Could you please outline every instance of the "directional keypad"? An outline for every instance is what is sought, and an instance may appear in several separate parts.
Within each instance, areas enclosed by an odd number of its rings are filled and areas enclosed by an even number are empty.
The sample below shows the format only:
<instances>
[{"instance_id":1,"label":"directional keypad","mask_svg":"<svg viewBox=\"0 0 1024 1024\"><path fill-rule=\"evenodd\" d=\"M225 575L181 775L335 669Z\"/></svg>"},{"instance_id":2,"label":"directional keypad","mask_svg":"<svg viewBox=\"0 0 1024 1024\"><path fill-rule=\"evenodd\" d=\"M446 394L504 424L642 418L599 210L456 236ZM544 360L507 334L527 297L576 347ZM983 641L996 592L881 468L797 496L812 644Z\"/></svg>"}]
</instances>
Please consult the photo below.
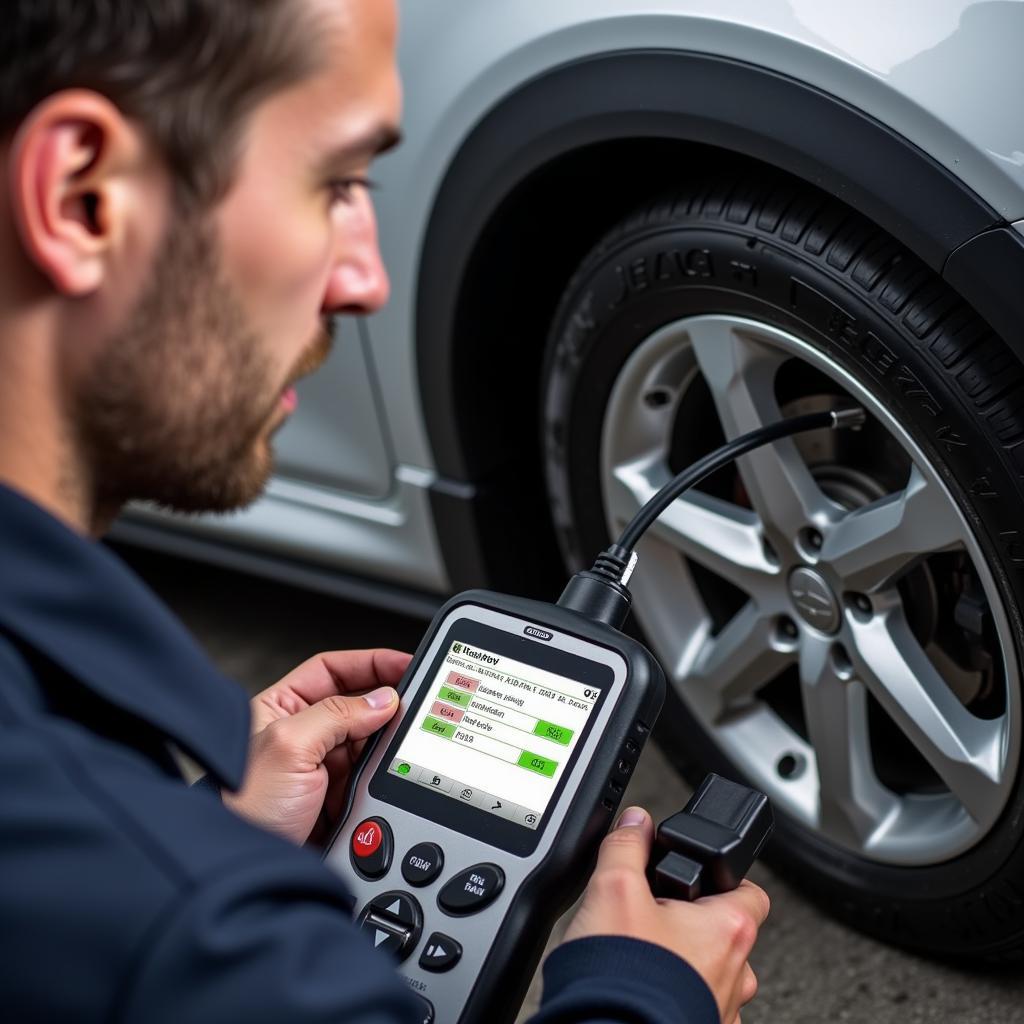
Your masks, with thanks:
<instances>
[{"instance_id":1,"label":"directional keypad","mask_svg":"<svg viewBox=\"0 0 1024 1024\"><path fill-rule=\"evenodd\" d=\"M409 956L419 939L422 932L423 917L420 905L410 894L398 891L390 891L377 896L364 907L357 919L357 924L370 938L374 946L392 953L401 962Z\"/></svg>"}]
</instances>

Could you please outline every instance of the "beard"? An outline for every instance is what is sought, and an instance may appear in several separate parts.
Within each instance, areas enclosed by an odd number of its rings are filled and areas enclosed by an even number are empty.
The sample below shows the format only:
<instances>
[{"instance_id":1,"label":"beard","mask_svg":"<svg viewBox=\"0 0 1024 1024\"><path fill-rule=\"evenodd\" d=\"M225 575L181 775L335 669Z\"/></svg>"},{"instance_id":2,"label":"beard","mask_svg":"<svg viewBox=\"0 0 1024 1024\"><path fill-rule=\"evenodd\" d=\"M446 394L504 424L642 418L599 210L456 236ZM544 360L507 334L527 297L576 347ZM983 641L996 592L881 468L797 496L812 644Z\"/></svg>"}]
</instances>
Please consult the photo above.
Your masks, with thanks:
<instances>
[{"instance_id":1,"label":"beard","mask_svg":"<svg viewBox=\"0 0 1024 1024\"><path fill-rule=\"evenodd\" d=\"M93 481L97 508L117 508L131 500L147 500L177 512L226 512L249 504L261 495L273 470L272 431L285 421L280 402L284 387L322 364L331 349L331 336L326 321L284 381L271 358L269 344L252 329L242 305L225 278L212 230L192 218L175 222L169 231L151 281L126 322L107 342L78 392L76 421Z\"/></svg>"}]
</instances>

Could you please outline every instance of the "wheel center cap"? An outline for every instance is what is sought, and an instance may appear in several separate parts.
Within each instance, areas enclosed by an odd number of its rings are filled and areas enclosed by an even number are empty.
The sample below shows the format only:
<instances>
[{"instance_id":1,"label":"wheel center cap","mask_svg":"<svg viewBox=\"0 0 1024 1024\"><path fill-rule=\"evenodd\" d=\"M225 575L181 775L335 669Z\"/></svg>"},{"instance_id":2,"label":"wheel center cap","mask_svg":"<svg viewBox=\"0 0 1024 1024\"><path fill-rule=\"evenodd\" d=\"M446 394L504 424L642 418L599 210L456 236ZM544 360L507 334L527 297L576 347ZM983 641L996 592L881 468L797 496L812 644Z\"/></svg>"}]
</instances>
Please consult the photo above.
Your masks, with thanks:
<instances>
[{"instance_id":1,"label":"wheel center cap","mask_svg":"<svg viewBox=\"0 0 1024 1024\"><path fill-rule=\"evenodd\" d=\"M794 605L802 619L807 623L823 633L834 633L839 627L841 620L840 606L831 588L820 574L808 568L802 567L794 570L789 577L789 593Z\"/></svg>"}]
</instances>

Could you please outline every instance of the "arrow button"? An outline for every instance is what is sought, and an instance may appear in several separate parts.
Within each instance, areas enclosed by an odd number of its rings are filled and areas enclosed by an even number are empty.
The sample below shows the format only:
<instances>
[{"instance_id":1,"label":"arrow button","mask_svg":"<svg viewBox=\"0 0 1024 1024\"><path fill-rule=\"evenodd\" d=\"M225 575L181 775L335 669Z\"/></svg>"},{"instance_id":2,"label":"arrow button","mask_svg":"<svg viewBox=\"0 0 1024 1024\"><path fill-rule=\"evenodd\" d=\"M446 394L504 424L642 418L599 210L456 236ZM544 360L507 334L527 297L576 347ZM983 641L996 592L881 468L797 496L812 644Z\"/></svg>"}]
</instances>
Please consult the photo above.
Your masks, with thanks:
<instances>
[{"instance_id":1,"label":"arrow button","mask_svg":"<svg viewBox=\"0 0 1024 1024\"><path fill-rule=\"evenodd\" d=\"M449 970L456 965L462 955L462 946L450 936L435 931L429 938L426 946L419 960L419 966L425 970L436 972L440 972Z\"/></svg>"},{"instance_id":2,"label":"arrow button","mask_svg":"<svg viewBox=\"0 0 1024 1024\"><path fill-rule=\"evenodd\" d=\"M418 903L410 894L391 890L380 895L368 903L358 915L356 923L372 942L374 947L389 952L401 962L412 953L422 933L422 911Z\"/></svg>"}]
</instances>

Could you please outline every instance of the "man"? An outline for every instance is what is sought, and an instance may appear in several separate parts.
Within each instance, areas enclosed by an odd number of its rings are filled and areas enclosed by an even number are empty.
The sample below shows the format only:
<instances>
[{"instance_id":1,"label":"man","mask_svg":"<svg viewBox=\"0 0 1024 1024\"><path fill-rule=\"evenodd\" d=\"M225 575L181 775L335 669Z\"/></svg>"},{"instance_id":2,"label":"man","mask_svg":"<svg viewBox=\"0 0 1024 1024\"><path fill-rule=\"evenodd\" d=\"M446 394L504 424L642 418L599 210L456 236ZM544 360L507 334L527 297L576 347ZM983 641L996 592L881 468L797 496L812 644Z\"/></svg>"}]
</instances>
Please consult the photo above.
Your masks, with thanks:
<instances>
[{"instance_id":1,"label":"man","mask_svg":"<svg viewBox=\"0 0 1024 1024\"><path fill-rule=\"evenodd\" d=\"M294 381L320 364L328 349L327 317L374 312L388 297L365 178L372 157L397 139L400 99L394 60L396 17L391 0L15 0L0 31L0 251L5 272L0 280L0 914L4 1019L26 1021L408 1022L423 1013L388 961L352 927L350 898L306 843L323 808L335 813L361 742L391 718L407 656L393 651L334 652L313 658L251 702L213 669L170 615L114 557L93 542L129 498L149 499L180 510L229 510L255 499L271 471L271 437L295 406ZM692 905L653 900L643 878L653 827L644 811L629 809L604 844L582 908L546 968L545 1003L536 1021L735 1021L757 986L747 960L768 902L756 886ZM175 748L193 756L219 786L187 788L176 768Z\"/></svg>"}]
</instances>

